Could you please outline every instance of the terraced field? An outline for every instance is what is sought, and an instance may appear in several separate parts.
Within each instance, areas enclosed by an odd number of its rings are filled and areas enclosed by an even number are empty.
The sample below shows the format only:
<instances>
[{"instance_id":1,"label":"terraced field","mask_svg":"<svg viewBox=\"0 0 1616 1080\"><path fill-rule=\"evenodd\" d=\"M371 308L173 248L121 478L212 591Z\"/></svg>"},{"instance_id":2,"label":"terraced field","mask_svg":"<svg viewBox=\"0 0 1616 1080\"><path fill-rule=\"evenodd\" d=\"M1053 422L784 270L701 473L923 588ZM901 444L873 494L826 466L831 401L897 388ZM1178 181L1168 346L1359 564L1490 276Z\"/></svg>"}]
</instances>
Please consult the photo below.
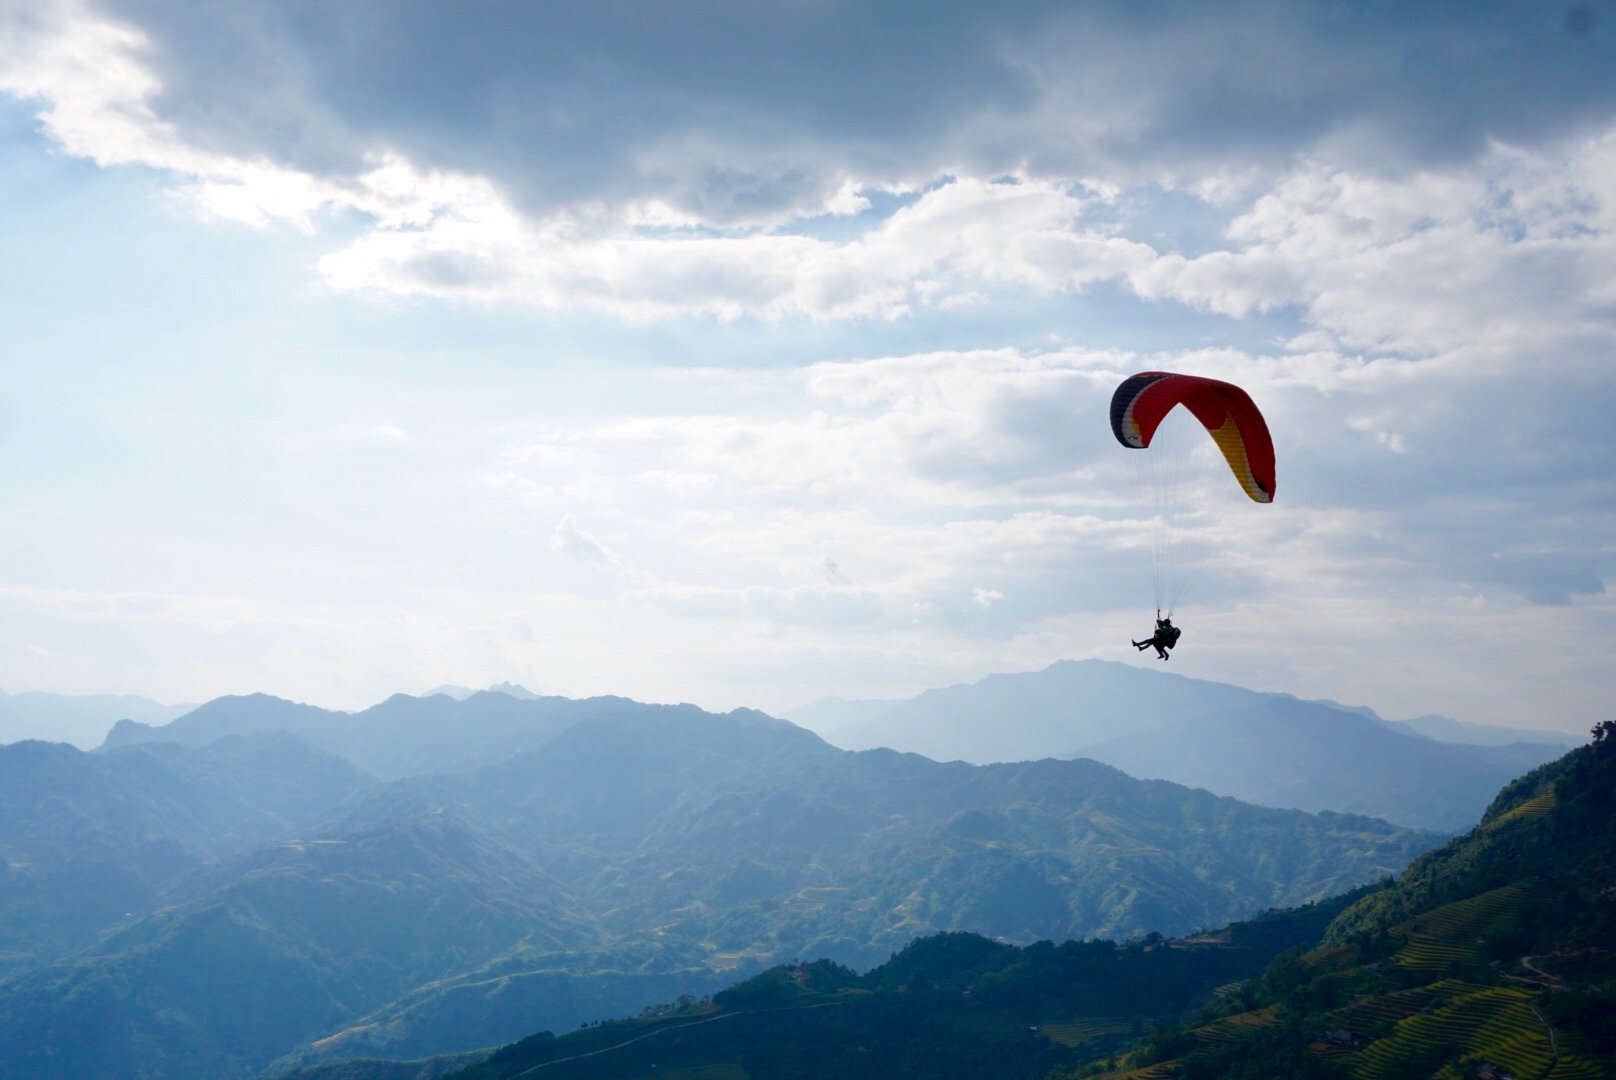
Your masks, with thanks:
<instances>
[{"instance_id":1,"label":"terraced field","mask_svg":"<svg viewBox=\"0 0 1616 1080\"><path fill-rule=\"evenodd\" d=\"M1394 957L1395 962L1404 967L1438 976L1454 964L1480 965L1485 960L1477 945L1490 928L1512 917L1526 896L1525 889L1516 883L1425 912L1397 928L1409 936L1409 944Z\"/></svg>"},{"instance_id":2,"label":"terraced field","mask_svg":"<svg viewBox=\"0 0 1616 1080\"><path fill-rule=\"evenodd\" d=\"M1209 1024L1194 1029L1190 1033L1201 1046L1218 1046L1225 1045L1256 1029L1273 1026L1279 1022L1281 1011L1277 1006L1260 1010L1241 1013L1219 1019Z\"/></svg>"},{"instance_id":3,"label":"terraced field","mask_svg":"<svg viewBox=\"0 0 1616 1080\"><path fill-rule=\"evenodd\" d=\"M1396 928L1409 939L1392 961L1404 970L1428 975L1434 980L1425 986L1364 997L1322 1017L1323 1027L1309 1047L1314 1055L1339 1062L1361 1080L1404 1080L1413 1062L1446 1056L1453 1063L1437 1074L1450 1080L1464 1080L1460 1059L1472 1066L1484 1060L1507 1070L1520 1080L1592 1080L1603 1075L1601 1068L1555 1038L1535 1006L1539 990L1442 977L1454 963L1482 967L1485 958L1477 944L1501 924L1513 919L1528 896L1527 887L1517 883L1427 911ZM1251 1032L1280 1023L1279 1006L1222 1018L1190 1031L1199 1050L1227 1047ZM1358 959L1355 947L1343 946L1310 954L1304 961L1315 970L1330 971L1350 966ZM1161 1080L1180 1071L1175 1061L1110 1075L1107 1080ZM1359 1040L1375 1040L1360 1048L1336 1044L1321 1032L1345 1029ZM1216 995L1225 1002L1234 998L1240 984L1228 984ZM1529 813L1546 813L1541 798Z\"/></svg>"},{"instance_id":4,"label":"terraced field","mask_svg":"<svg viewBox=\"0 0 1616 1080\"><path fill-rule=\"evenodd\" d=\"M1556 1064L1547 1029L1531 1007L1535 993L1511 987L1488 987L1451 999L1446 1005L1399 1020L1391 1033L1349 1058L1359 1080L1398 1080L1405 1075L1407 1061L1451 1047L1503 1067L1521 1079L1545 1076Z\"/></svg>"},{"instance_id":5,"label":"terraced field","mask_svg":"<svg viewBox=\"0 0 1616 1080\"><path fill-rule=\"evenodd\" d=\"M1140 1069L1105 1074L1097 1080L1170 1080L1180 1072L1180 1064L1176 1061L1167 1061Z\"/></svg>"},{"instance_id":6,"label":"terraced field","mask_svg":"<svg viewBox=\"0 0 1616 1080\"><path fill-rule=\"evenodd\" d=\"M1344 1028L1360 1038L1366 1038L1390 1024L1394 1024L1439 1003L1488 989L1485 985L1453 979L1444 979L1426 986L1363 998L1326 1016L1328 1029Z\"/></svg>"},{"instance_id":7,"label":"terraced field","mask_svg":"<svg viewBox=\"0 0 1616 1080\"><path fill-rule=\"evenodd\" d=\"M1556 804L1555 794L1551 789L1530 799L1502 815L1489 824L1493 827L1498 827L1507 822L1524 818L1532 818L1544 816L1552 812Z\"/></svg>"},{"instance_id":8,"label":"terraced field","mask_svg":"<svg viewBox=\"0 0 1616 1080\"><path fill-rule=\"evenodd\" d=\"M1439 975L1449 970L1452 964L1471 965L1483 963L1481 953L1473 946L1458 945L1416 937L1393 958L1400 965L1430 975Z\"/></svg>"},{"instance_id":9,"label":"terraced field","mask_svg":"<svg viewBox=\"0 0 1616 1080\"><path fill-rule=\"evenodd\" d=\"M1368 898L1331 927L1330 946L1301 955L1301 964L1278 965L1244 989L1236 982L1213 991L1218 1010L1243 1009L1242 1001L1283 1002L1293 1012L1245 1012L1187 1031L1180 1060L1112 1074L1106 1080L1162 1080L1197 1066L1241 1065L1283 1073L1300 1048L1357 1080L1394 1080L1434 1076L1441 1080L1471 1080L1485 1063L1519 1080L1589 1080L1616 1075L1610 1066L1611 1042L1597 995L1611 996L1611 954L1587 944L1609 938L1606 908L1589 914L1559 895L1566 882L1607 882L1616 844L1602 801L1616 783L1616 764L1595 752L1548 765L1505 793L1519 803L1405 875L1388 898ZM1555 831L1539 825L1570 814L1576 826ZM1467 896L1477 882L1512 884ZM1432 908L1432 897L1467 897ZM1558 956L1567 958L1560 974L1550 973Z\"/></svg>"},{"instance_id":10,"label":"terraced field","mask_svg":"<svg viewBox=\"0 0 1616 1080\"><path fill-rule=\"evenodd\" d=\"M1468 942L1474 940L1492 926L1513 915L1526 896L1525 887L1516 883L1430 910L1410 920L1398 928L1407 932L1436 940L1450 942Z\"/></svg>"},{"instance_id":11,"label":"terraced field","mask_svg":"<svg viewBox=\"0 0 1616 1080\"><path fill-rule=\"evenodd\" d=\"M1607 1080L1607 1072L1595 1064L1586 1060L1570 1065L1563 1059L1562 1064L1540 1079L1545 1080ZM1446 1065L1433 1074L1434 1080L1468 1080L1467 1070L1453 1065ZM1518 1080L1540 1080L1538 1077L1518 1077Z\"/></svg>"},{"instance_id":12,"label":"terraced field","mask_svg":"<svg viewBox=\"0 0 1616 1080\"><path fill-rule=\"evenodd\" d=\"M1356 962L1359 956L1359 949L1356 945L1347 944L1328 948L1317 949L1302 958L1309 967L1324 971L1334 971L1350 966Z\"/></svg>"},{"instance_id":13,"label":"terraced field","mask_svg":"<svg viewBox=\"0 0 1616 1080\"><path fill-rule=\"evenodd\" d=\"M1564 1052L1555 1068L1548 1073L1544 1080L1608 1080L1606 1071L1595 1062L1577 1055L1569 1055Z\"/></svg>"},{"instance_id":14,"label":"terraced field","mask_svg":"<svg viewBox=\"0 0 1616 1080\"><path fill-rule=\"evenodd\" d=\"M1140 1021L1133 1018L1105 1017L1085 1017L1070 1021L1038 1024L1039 1033L1062 1045L1075 1048L1089 1042L1112 1036L1131 1034L1139 1028Z\"/></svg>"},{"instance_id":15,"label":"terraced field","mask_svg":"<svg viewBox=\"0 0 1616 1080\"><path fill-rule=\"evenodd\" d=\"M1313 1044L1315 1053L1347 1062L1360 1080L1397 1080L1404 1075L1410 1061L1448 1049L1458 1055L1500 1066L1522 1080L1591 1080L1604 1074L1596 1064L1552 1040L1548 1025L1533 1007L1539 992L1529 988L1496 986L1448 978L1421 987L1362 999L1327 1015L1329 1029L1344 1028L1360 1038L1382 1036L1361 1050L1343 1052L1343 1048L1326 1043ZM1485 961L1479 944L1497 926L1514 918L1528 894L1525 885L1514 884L1425 912L1396 928L1408 936L1408 943L1392 960L1406 970L1438 977L1457 963L1479 966ZM1511 813L1526 816L1548 813L1553 807L1553 794L1534 798ZM1452 1064L1436 1075L1459 1080L1464 1073Z\"/></svg>"}]
</instances>

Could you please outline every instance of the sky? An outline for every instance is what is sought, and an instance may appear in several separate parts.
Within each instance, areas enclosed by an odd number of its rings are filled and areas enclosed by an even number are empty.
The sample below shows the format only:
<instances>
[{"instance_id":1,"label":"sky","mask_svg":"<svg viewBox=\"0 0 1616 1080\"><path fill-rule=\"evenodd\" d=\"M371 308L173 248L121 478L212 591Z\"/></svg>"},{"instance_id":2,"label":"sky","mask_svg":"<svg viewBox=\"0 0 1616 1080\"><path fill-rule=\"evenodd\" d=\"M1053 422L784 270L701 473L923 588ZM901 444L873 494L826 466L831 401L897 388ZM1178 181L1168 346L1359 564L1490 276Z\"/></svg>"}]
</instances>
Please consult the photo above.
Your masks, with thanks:
<instances>
[{"instance_id":1,"label":"sky","mask_svg":"<svg viewBox=\"0 0 1616 1080\"><path fill-rule=\"evenodd\" d=\"M359 0L0 0L0 688L193 700L258 691L343 709L448 683L785 711L825 696L890 698L1077 657L1160 665L1129 648L1155 615L1154 481L1108 431L1110 393L1136 370L1186 371L1239 384L1267 416L1279 459L1273 504L1231 503L1215 472L1184 489L1177 673L1415 715L1584 733L1616 700L1616 363L1616 2L1226 3L459 2Z\"/></svg>"}]
</instances>

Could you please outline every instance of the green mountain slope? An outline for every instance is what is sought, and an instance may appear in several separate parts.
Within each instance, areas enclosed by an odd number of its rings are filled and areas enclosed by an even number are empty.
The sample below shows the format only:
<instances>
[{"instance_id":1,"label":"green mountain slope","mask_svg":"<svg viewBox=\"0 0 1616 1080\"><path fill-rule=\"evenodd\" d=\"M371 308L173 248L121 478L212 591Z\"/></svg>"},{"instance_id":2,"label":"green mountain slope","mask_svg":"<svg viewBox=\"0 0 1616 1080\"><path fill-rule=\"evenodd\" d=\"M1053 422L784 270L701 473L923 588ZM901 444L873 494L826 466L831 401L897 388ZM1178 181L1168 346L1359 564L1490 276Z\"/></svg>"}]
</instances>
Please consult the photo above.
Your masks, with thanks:
<instances>
[{"instance_id":1,"label":"green mountain slope","mask_svg":"<svg viewBox=\"0 0 1616 1080\"><path fill-rule=\"evenodd\" d=\"M1232 925L1218 943L1168 942L1155 935L1124 945L1100 940L1016 947L970 934L947 933L916 940L862 977L827 960L776 967L701 1002L672 1003L633 1019L597 1024L558 1038L545 1032L500 1050L456 1075L464 1080L503 1080L524 1075L571 1080L600 1077L672 1076L686 1080L742 1080L772 1077L1039 1077L1096 1057L1132 1038L1165 1013L1186 1007L1231 980L1254 974L1286 948L1318 939L1328 921L1353 899L1349 896ZM352 1062L294 1072L298 1080L378 1080L411 1074L402 1063Z\"/></svg>"},{"instance_id":2,"label":"green mountain slope","mask_svg":"<svg viewBox=\"0 0 1616 1080\"><path fill-rule=\"evenodd\" d=\"M213 784L173 784L121 833L125 803L80 802L89 836L184 838L186 858L147 885L143 901L77 941L77 952L0 980L0 1061L16 1076L45 1076L66 1061L86 1075L238 1076L276 1060L310 1062L363 1053L439 1055L502 1043L541 1026L565 1027L687 992L700 996L763 966L805 954L868 967L922 934L971 930L1017 942L1188 931L1276 905L1304 902L1394 872L1436 839L1369 819L1257 808L1164 782L1139 782L1094 761L1048 761L979 767L890 752L845 752L786 722L743 709L726 715L605 698L571 704L570 723L536 748L484 768L377 784L341 761L356 786L333 785L334 810L316 822L287 817L332 758L272 724L309 720L304 708L251 698L222 701L191 715L198 745L146 742L73 758L72 776L107 767L133 761ZM454 734L470 742L535 703L497 698L488 722L441 729L440 708L481 706L435 697L424 712L394 703L400 746L430 747ZM37 768L16 784L34 799L37 827L53 829L54 771ZM90 1009L108 1013L95 1042L63 1035L89 1019ZM75 831L49 833L68 864L76 858ZM371 760L383 760L386 727L371 732ZM240 746L264 747L239 777ZM10 843L16 821L0 818L0 844Z\"/></svg>"},{"instance_id":3,"label":"green mountain slope","mask_svg":"<svg viewBox=\"0 0 1616 1080\"><path fill-rule=\"evenodd\" d=\"M565 957L524 947L417 990L285 1060L308 1062L330 1055L432 1053L500 1042L532 1029L534 1015L575 1023L614 1013L630 1003L718 989L736 972L804 954L868 967L921 934L968 929L1017 941L1193 929L1266 907L1328 895L1395 870L1430 840L1366 819L1260 809L1165 783L1141 783L1097 763L1049 761L975 768L884 751L838 752L803 730L754 712L712 715L689 707L626 707L565 731L537 752L475 774L460 794L509 844L563 879L612 941L603 953Z\"/></svg>"},{"instance_id":4,"label":"green mountain slope","mask_svg":"<svg viewBox=\"0 0 1616 1080\"><path fill-rule=\"evenodd\" d=\"M317 828L312 836L261 847L221 868L208 868L181 890L200 894L118 930L73 960L15 977L0 992L0 1056L9 1076L249 1077L290 1046L315 1037L421 984L460 969L468 957L491 956L522 942L544 949L576 948L596 941L587 920L576 916L563 889L522 857L475 833L431 799L390 789ZM90 1039L49 1039L52 1030L94 1031Z\"/></svg>"},{"instance_id":5,"label":"green mountain slope","mask_svg":"<svg viewBox=\"0 0 1616 1080\"><path fill-rule=\"evenodd\" d=\"M1578 1080L1616 1075L1616 867L1616 748L1603 757L1580 749L1504 788L1477 829L1415 861L1397 881L1173 942L1154 935L1122 945L1101 941L1012 946L964 933L920 938L863 976L827 960L776 967L701 1002L686 1001L564 1035L535 1034L451 1075L467 1080L620 1078L652 1075L680 1080L773 1080L791 1077L949 1076L961 1080L1028 1080L1309 1077L1372 1080L1435 1076L1447 1080L1492 1076ZM352 1062L296 1073L297 1080L374 1080L403 1075L414 1065Z\"/></svg>"},{"instance_id":6,"label":"green mountain slope","mask_svg":"<svg viewBox=\"0 0 1616 1080\"><path fill-rule=\"evenodd\" d=\"M1272 906L1306 902L1393 872L1427 844L1427 839L1366 818L1262 809L1163 782L1140 782L1096 762L1055 760L986 766L946 763L886 751L840 752L802 729L757 713L707 714L699 710L640 707L577 725L534 754L478 774L469 797L508 839L603 905L608 928L627 934L649 926L713 944L715 951L758 950L827 956L845 964L872 964L918 934L947 929L971 930L1015 940L1182 932Z\"/></svg>"},{"instance_id":7,"label":"green mountain slope","mask_svg":"<svg viewBox=\"0 0 1616 1080\"><path fill-rule=\"evenodd\" d=\"M1432 1075L1452 1080L1491 1074L1564 1080L1616 1076L1616 800L1616 744L1601 753L1583 747L1505 787L1474 831L1416 860L1392 886L1352 904L1332 922L1319 949L1282 958L1262 976L1239 987L1220 1016L1157 1040L1134 1055L1132 1076L1235 1077L1314 1075L1374 1079ZM1230 1035L1230 1020L1239 1015L1263 1017Z\"/></svg>"},{"instance_id":8,"label":"green mountain slope","mask_svg":"<svg viewBox=\"0 0 1616 1080\"><path fill-rule=\"evenodd\" d=\"M371 780L345 761L321 753L282 733L225 739L195 753L170 745L152 744L92 755L66 745L26 742L0 747L0 977L60 956L146 912L175 879L222 854L281 835L373 784Z\"/></svg>"}]
</instances>

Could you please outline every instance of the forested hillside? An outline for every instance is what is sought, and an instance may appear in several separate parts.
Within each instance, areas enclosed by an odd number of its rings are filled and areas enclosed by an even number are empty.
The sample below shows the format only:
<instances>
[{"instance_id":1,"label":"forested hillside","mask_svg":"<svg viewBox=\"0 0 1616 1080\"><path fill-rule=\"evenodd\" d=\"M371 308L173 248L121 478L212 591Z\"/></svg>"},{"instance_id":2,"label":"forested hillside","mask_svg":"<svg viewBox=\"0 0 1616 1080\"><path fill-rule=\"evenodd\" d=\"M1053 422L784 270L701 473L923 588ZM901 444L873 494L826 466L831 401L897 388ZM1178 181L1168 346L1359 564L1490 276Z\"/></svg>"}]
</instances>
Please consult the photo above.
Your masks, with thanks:
<instances>
[{"instance_id":1,"label":"forested hillside","mask_svg":"<svg viewBox=\"0 0 1616 1080\"><path fill-rule=\"evenodd\" d=\"M260 696L218 700L164 729L121 728L117 744L95 754L29 742L0 749L7 812L0 822L7 978L0 982L0 1057L21 1076L247 1077L266 1067L368 1055L418 1057L490 1047L542 1026L563 1029L687 993L700 997L781 960L807 956L868 968L923 934L966 930L1016 943L1185 932L1271 907L1326 897L1396 870L1439 839L1367 818L1266 809L1159 781L1142 783L1097 762L1051 760L977 767L885 751L846 752L791 724L746 709L724 715L610 698L576 701L480 694L466 700L395 698L362 714L336 714ZM60 1036L94 1023L96 1040Z\"/></svg>"},{"instance_id":2,"label":"forested hillside","mask_svg":"<svg viewBox=\"0 0 1616 1080\"><path fill-rule=\"evenodd\" d=\"M555 1080L655 1075L704 1080L946 1075L964 1080L1125 1080L1304 1077L1375 1080L1433 1076L1456 1080L1481 1076L1586 1080L1616 1074L1616 953L1616 737L1598 750L1581 749L1505 787L1478 828L1417 860L1398 880L1181 939L1041 943L1019 948L972 935L946 934L920 939L863 975L825 960L779 966L702 1001L679 1001L559 1037L547 1032L510 1045L452 1075L467 1080L497 1080L537 1074ZM388 1080L452 1065L361 1063L295 1073L296 1080Z\"/></svg>"},{"instance_id":3,"label":"forested hillside","mask_svg":"<svg viewBox=\"0 0 1616 1080\"><path fill-rule=\"evenodd\" d=\"M1416 860L1392 886L1356 901L1332 921L1319 948L1283 955L1261 977L1229 989L1223 1005L1181 1026L1166 1027L1130 1056L1130 1077L1220 1077L1323 1076L1377 1080L1432 1075L1452 1080L1484 1075L1594 1080L1616 1072L1616 816L1616 725L1603 725L1601 739L1506 786L1476 830Z\"/></svg>"},{"instance_id":4,"label":"forested hillside","mask_svg":"<svg viewBox=\"0 0 1616 1080\"><path fill-rule=\"evenodd\" d=\"M1317 940L1332 917L1353 901L1354 894L1232 925L1215 941L1165 939L1151 934L1123 945L1103 940L1017 947L970 934L940 934L916 940L864 975L823 960L776 967L703 1001L672 1002L646 1009L640 1017L596 1024L560 1037L544 1032L502 1049L462 1072L450 1072L463 1080L500 1080L530 1074L575 1079L649 1075L710 1078L926 1076L1036 1078L1126 1044L1163 1017L1186 1008L1232 979L1254 974L1283 950ZM288 1080L388 1080L451 1064L356 1062L297 1071Z\"/></svg>"}]
</instances>

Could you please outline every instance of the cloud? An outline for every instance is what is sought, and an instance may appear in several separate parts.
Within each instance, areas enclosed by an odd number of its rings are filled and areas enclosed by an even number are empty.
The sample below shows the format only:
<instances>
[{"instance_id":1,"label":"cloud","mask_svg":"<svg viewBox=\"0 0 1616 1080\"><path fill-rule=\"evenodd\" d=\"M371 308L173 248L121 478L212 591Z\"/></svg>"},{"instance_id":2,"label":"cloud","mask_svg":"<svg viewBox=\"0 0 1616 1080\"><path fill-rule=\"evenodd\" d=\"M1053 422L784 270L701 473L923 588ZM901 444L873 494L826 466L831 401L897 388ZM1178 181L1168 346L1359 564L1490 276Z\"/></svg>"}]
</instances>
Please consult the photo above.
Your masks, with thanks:
<instances>
[{"instance_id":1,"label":"cloud","mask_svg":"<svg viewBox=\"0 0 1616 1080\"><path fill-rule=\"evenodd\" d=\"M882 636L917 631L1004 642L1089 613L1126 610L1150 601L1154 502L1103 419L1112 388L1126 372L1143 369L1189 370L1236 381L1250 390L1269 417L1280 453L1278 501L1267 508L1248 503L1199 429L1184 424L1190 446L1204 443L1208 467L1178 546L1181 568L1194 569L1191 601L1204 611L1262 596L1294 595L1446 604L1459 598L1537 604L1580 603L1602 595L1610 557L1602 538L1616 529L1616 501L1603 463L1616 448L1598 417L1616 409L1616 387L1595 369L1584 378L1544 378L1534 369L1458 355L1413 362L1329 352L1265 355L1222 349L1141 355L1078 349L1037 352L1000 349L827 362L773 374L760 411L639 416L552 434L544 452L512 452L520 482L540 486L557 459L624 540L620 553L568 532L585 560L656 567L655 582L627 594L678 616ZM1569 428L1589 444L1589 456L1565 456L1563 442ZM826 550L858 553L857 583ZM1568 541L1569 522L1587 525Z\"/></svg>"},{"instance_id":2,"label":"cloud","mask_svg":"<svg viewBox=\"0 0 1616 1080\"><path fill-rule=\"evenodd\" d=\"M913 630L983 639L1006 638L1073 611L1138 603L1125 582L1137 584L1139 563L1106 548L1107 528L1098 522L1034 514L1005 519L963 518L938 526L870 519L840 521L844 531L852 532L879 579L859 586L792 580L804 544L791 539L800 526L820 524L793 514L789 520L685 540L722 554L726 574L632 591L625 598L647 602L679 617L736 620L757 625L884 636ZM1013 593L970 584L988 573ZM721 584L721 576L741 579Z\"/></svg>"},{"instance_id":3,"label":"cloud","mask_svg":"<svg viewBox=\"0 0 1616 1080\"><path fill-rule=\"evenodd\" d=\"M598 512L620 520L621 550L610 550L565 517L552 543L592 565L655 566L656 583L624 594L684 617L724 618L766 625L853 629L883 635L922 625L979 638L1003 637L1072 612L1135 603L1144 581L1142 506L1101 417L1122 366L1146 360L1077 350L1042 355L1000 350L986 353L932 354L820 365L776 375L773 395L797 395L803 404L772 416L748 414L648 416L551 434L544 453L511 452L513 490L543 491L554 460L565 460L573 481L599 498ZM1231 563L1206 588L1211 598L1251 572ZM857 551L858 581L825 550ZM672 489L660 479L666 473L704 480Z\"/></svg>"},{"instance_id":4,"label":"cloud","mask_svg":"<svg viewBox=\"0 0 1616 1080\"><path fill-rule=\"evenodd\" d=\"M833 630L883 630L892 628L892 616L882 597L861 589L812 585L792 587L756 586L734 589L685 585L660 587L629 595L634 599L647 600L671 614L687 617L743 619L783 626L805 626Z\"/></svg>"},{"instance_id":5,"label":"cloud","mask_svg":"<svg viewBox=\"0 0 1616 1080\"><path fill-rule=\"evenodd\" d=\"M1230 248L1191 258L1170 255L1151 261L1130 278L1141 296L1176 299L1234 316L1285 306L1300 307L1314 330L1307 342L1381 353L1428 356L1486 342L1493 349L1539 346L1547 334L1608 329L1611 272L1616 271L1616 131L1530 152L1497 143L1471 166L1399 179L1383 179L1313 163L1291 174L1230 225Z\"/></svg>"},{"instance_id":6,"label":"cloud","mask_svg":"<svg viewBox=\"0 0 1616 1080\"><path fill-rule=\"evenodd\" d=\"M1142 8L1128 2L929 5L925 10L831 2L753 7L706 1L663 12L640 5L556 8L509 5L404 8L375 1L285 9L237 2L198 6L176 0L109 2L110 21L137 26L150 44L147 65L164 87L158 116L191 142L323 177L358 172L364 151L385 146L414 161L488 177L528 214L587 203L619 206L656 201L716 226L767 224L826 211L852 176L890 187L958 170L985 177L1030 165L1041 175L1200 175L1325 149L1335 158L1416 166L1460 161L1493 139L1536 139L1585 129L1611 118L1616 37L1602 21L1573 34L1559 5L1284 3L1266 0L1211 6L1183 1Z\"/></svg>"},{"instance_id":7,"label":"cloud","mask_svg":"<svg viewBox=\"0 0 1616 1080\"><path fill-rule=\"evenodd\" d=\"M1079 221L1098 196L1055 182L953 178L942 181L851 239L831 241L782 231L714 233L710 231L640 228L564 215L534 221L497 202L439 215L428 227L376 230L320 261L323 275L338 289L601 311L632 319L689 316L838 319L902 317L927 306L945 309L982 302L981 289L1023 288L1050 294L1125 275L1156 257L1148 246L1079 226Z\"/></svg>"},{"instance_id":8,"label":"cloud","mask_svg":"<svg viewBox=\"0 0 1616 1080\"><path fill-rule=\"evenodd\" d=\"M207 101L180 102L159 73L161 50L150 34L135 23L110 19L78 0L55 0L39 5L12 5L0 11L0 92L41 102L40 122L43 132L69 153L105 167L141 165L173 175L180 195L206 213L256 227L279 222L313 233L322 215L338 210L357 210L383 229L418 227L442 212L472 213L500 199L488 181L463 173L419 169L397 154L382 150L355 152L351 168L336 172L310 170L282 160L270 144L245 144L225 150L165 112L179 103L182 113Z\"/></svg>"},{"instance_id":9,"label":"cloud","mask_svg":"<svg viewBox=\"0 0 1616 1080\"><path fill-rule=\"evenodd\" d=\"M551 548L615 577L632 580L639 580L643 575L620 554L608 547L591 534L581 529L572 515L567 515L559 521L551 536Z\"/></svg>"},{"instance_id":10,"label":"cloud","mask_svg":"<svg viewBox=\"0 0 1616 1080\"><path fill-rule=\"evenodd\" d=\"M611 328L648 346L636 405L603 393L585 420L559 402L540 421L487 408L481 497L515 521L505 536L550 530L529 570L642 609L735 622L746 641L826 642L888 662L909 644L931 658L1053 656L1113 633L1141 601L1150 513L1102 418L1114 381L1142 367L1188 370L1240 382L1259 399L1281 447L1278 502L1262 514L1194 519L1207 567L1198 601L1272 624L1245 643L1305 665L1306 619L1336 618L1366 640L1408 603L1421 608L1391 633L1403 650L1473 615L1494 642L1512 617L1538 630L1608 622L1616 345L1616 20L1559 5L1180 3L850 5L430 5L61 0L0 11L0 92L28 101L43 141L102 168L144 169L196 212L254 228L293 230L324 285L358 296L423 300L431 318L471 317L448 306L515 305L592 317L537 320L547 327L689 319L657 333ZM392 394L387 414L332 429L357 446L441 429ZM1111 350L1120 311L1169 347ZM156 625L163 612L75 600L95 616ZM520 637L504 609L489 633ZM1263 606L1282 595L1298 615Z\"/></svg>"},{"instance_id":11,"label":"cloud","mask_svg":"<svg viewBox=\"0 0 1616 1080\"><path fill-rule=\"evenodd\" d=\"M337 289L604 312L619 317L879 319L992 303L996 290L1075 291L1105 280L1230 316L1297 306L1342 348L1425 351L1452 346L1453 320L1417 300L1464 297L1498 330L1527 301L1552 302L1585 244L1582 197L1608 207L1611 145L1576 155L1566 191L1558 151L1616 120L1615 36L1599 23L1576 33L1549 7L1240 4L951 6L922 13L825 3L738 10L727 4L662 13L602 4L588 9L408 8L362 2L292 11L245 4L55 4L11 10L0 26L0 90L40 102L42 130L69 152L108 166L141 164L174 176L182 194L207 212L258 226L279 221L312 232L341 212L358 212L370 226L319 264ZM1144 183L1257 203L1237 220L1223 249L1187 257L1115 229L1111 201Z\"/></svg>"}]
</instances>

